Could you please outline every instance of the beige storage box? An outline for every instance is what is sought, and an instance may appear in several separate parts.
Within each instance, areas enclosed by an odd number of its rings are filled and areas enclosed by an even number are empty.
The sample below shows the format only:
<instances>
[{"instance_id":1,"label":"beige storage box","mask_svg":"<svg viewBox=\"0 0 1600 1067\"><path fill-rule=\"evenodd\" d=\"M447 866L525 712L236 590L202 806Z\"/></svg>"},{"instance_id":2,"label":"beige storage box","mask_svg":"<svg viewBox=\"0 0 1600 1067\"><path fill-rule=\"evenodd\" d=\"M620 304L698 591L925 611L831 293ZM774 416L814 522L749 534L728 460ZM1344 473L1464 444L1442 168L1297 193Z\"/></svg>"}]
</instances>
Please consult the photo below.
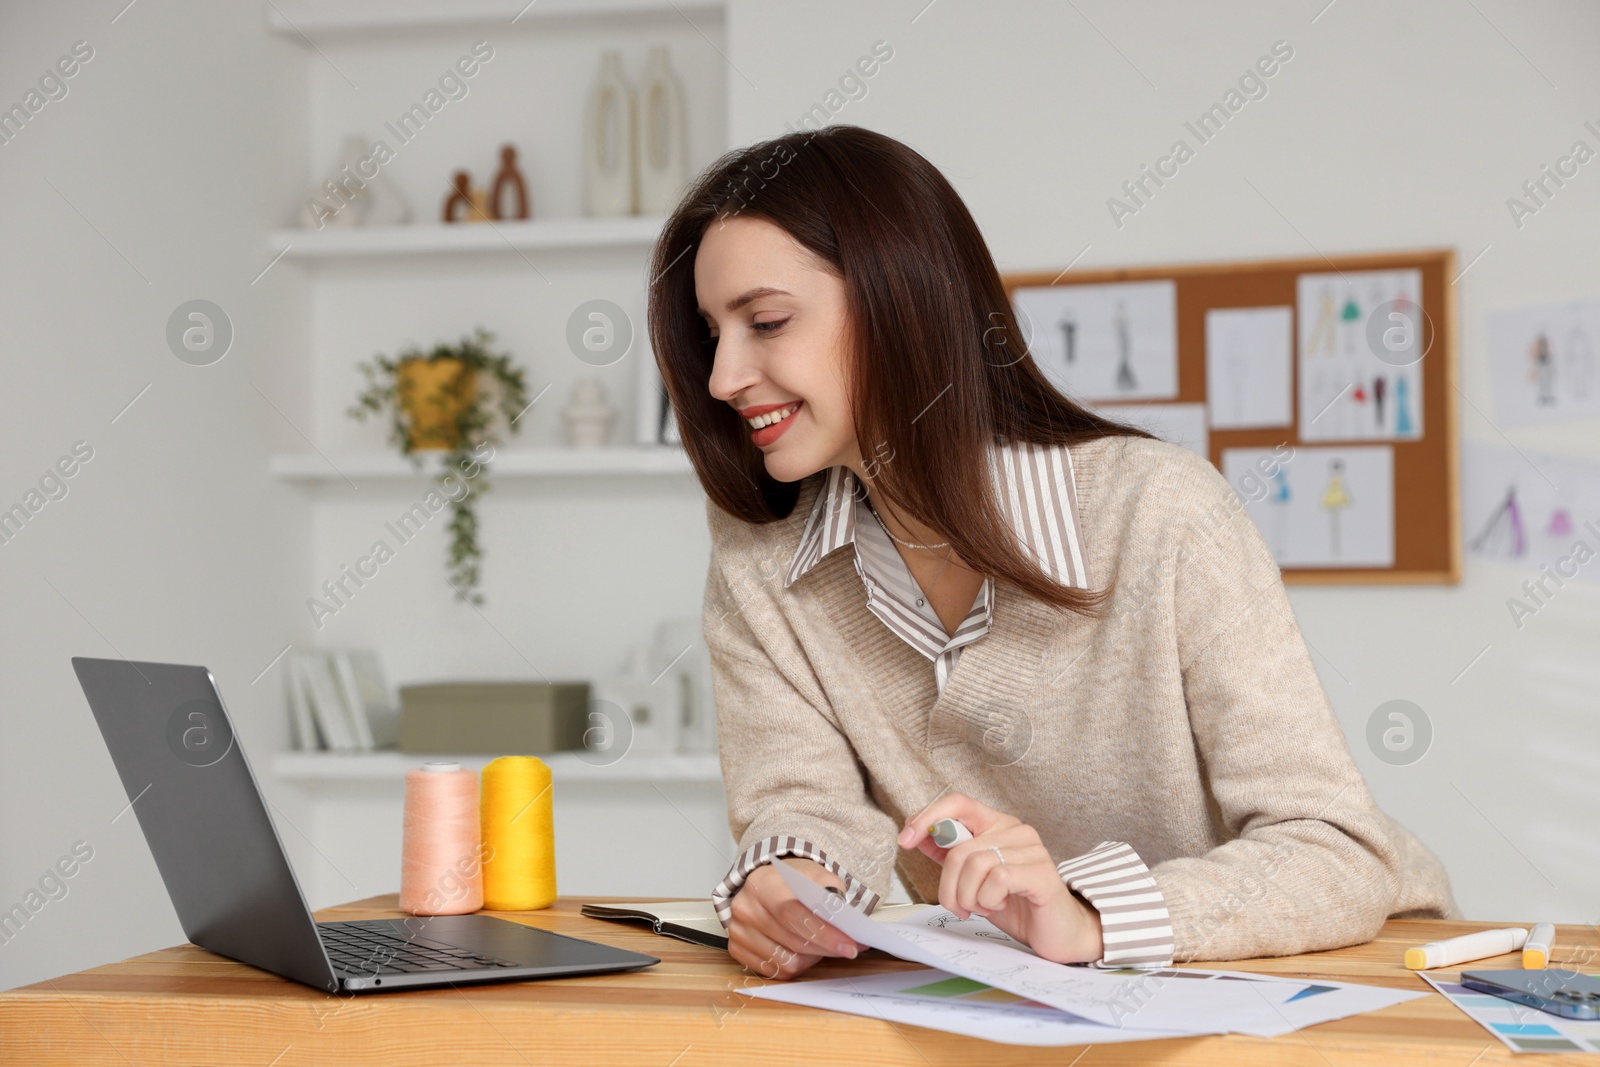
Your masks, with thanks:
<instances>
[{"instance_id":1,"label":"beige storage box","mask_svg":"<svg viewBox=\"0 0 1600 1067\"><path fill-rule=\"evenodd\" d=\"M535 755L583 748L590 692L588 683L475 682L414 685L400 687L399 750L410 753L450 754Z\"/></svg>"}]
</instances>

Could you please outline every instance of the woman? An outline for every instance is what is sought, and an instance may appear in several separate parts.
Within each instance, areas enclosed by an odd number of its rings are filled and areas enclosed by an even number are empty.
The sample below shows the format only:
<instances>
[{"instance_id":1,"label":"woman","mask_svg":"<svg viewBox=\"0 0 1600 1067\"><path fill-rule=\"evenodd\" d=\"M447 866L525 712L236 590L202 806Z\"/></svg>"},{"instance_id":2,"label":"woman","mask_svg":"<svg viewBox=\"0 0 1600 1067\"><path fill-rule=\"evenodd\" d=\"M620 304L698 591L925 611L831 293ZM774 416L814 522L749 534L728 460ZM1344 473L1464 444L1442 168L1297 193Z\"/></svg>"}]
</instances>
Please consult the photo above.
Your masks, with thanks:
<instances>
[{"instance_id":1,"label":"woman","mask_svg":"<svg viewBox=\"0 0 1600 1067\"><path fill-rule=\"evenodd\" d=\"M854 956L859 946L806 911L770 865L780 860L870 912L898 872L914 897L991 921L1048 959L1117 965L1286 954L1368 941L1388 916L1455 916L1445 870L1423 845L1374 806L1316 677L1272 558L1228 483L1201 457L1089 412L1055 391L1029 356L985 243L957 194L933 166L902 143L858 128L837 125L733 151L701 176L667 224L653 256L649 330L686 449L707 492L713 551L704 604L731 827L742 853L712 896L737 961L769 977L793 977L825 956ZM932 822L957 818L975 837L946 851L928 837Z\"/></svg>"}]
</instances>

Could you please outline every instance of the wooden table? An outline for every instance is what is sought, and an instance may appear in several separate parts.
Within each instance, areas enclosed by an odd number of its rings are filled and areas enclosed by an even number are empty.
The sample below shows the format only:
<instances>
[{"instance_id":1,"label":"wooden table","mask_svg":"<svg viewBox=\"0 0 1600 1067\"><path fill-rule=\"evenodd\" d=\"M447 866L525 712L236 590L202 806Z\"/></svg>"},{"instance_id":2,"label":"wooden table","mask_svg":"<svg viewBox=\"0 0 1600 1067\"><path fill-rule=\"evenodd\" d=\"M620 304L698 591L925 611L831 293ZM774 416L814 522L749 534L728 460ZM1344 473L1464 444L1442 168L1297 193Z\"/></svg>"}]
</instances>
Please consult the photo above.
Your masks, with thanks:
<instances>
[{"instance_id":1,"label":"wooden table","mask_svg":"<svg viewBox=\"0 0 1600 1067\"><path fill-rule=\"evenodd\" d=\"M498 914L535 926L657 956L660 965L626 974L345 997L332 996L185 944L0 994L0 1063L41 1067L88 1064L271 1067L384 1064L519 1067L613 1064L689 1067L705 1064L902 1065L1107 1064L1305 1065L1312 1067L1511 1064L1543 1059L1517 1056L1437 994L1387 1009L1309 1028L1276 1039L1224 1036L1058 1049L1007 1046L871 1019L742 997L736 990L763 983L722 952L651 934L648 929L584 918L580 904L622 898L564 898L547 911ZM1371 944L1323 953L1227 964L1230 969L1425 990L1427 985L1401 965L1404 947L1502 924L1392 920ZM819 978L909 969L915 965L870 951L854 961L825 961L810 972ZM400 917L393 894L324 910L318 920ZM1555 959L1596 958L1593 927L1559 927ZM1509 956L1481 962L1483 967L1521 965ZM1561 1063L1600 1062L1600 1056L1564 1056Z\"/></svg>"}]
</instances>

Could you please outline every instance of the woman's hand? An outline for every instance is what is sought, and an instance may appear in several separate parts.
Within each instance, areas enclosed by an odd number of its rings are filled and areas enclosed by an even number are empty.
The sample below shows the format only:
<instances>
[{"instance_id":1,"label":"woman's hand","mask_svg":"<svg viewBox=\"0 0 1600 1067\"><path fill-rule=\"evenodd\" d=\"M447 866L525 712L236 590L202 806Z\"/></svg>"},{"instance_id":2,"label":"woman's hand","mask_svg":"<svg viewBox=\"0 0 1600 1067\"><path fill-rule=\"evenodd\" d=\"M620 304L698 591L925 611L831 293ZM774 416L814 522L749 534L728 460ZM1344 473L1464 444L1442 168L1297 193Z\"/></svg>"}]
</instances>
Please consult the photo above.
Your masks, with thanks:
<instances>
[{"instance_id":1,"label":"woman's hand","mask_svg":"<svg viewBox=\"0 0 1600 1067\"><path fill-rule=\"evenodd\" d=\"M1094 961L1104 953L1099 913L1068 890L1036 831L1013 816L998 812L960 793L950 793L942 796L907 823L898 837L901 848L916 848L942 866L938 902L963 919L977 914L1031 948L1039 957L1061 963ZM973 839L948 849L940 848L928 835L928 828L944 817L959 820L974 834Z\"/></svg>"},{"instance_id":2,"label":"woman's hand","mask_svg":"<svg viewBox=\"0 0 1600 1067\"><path fill-rule=\"evenodd\" d=\"M729 928L729 954L744 966L768 979L790 979L808 969L824 956L854 958L860 947L851 939L815 915L793 895L771 863L754 869L732 898ZM809 859L785 858L774 862L784 862L823 887L843 888L839 878Z\"/></svg>"}]
</instances>

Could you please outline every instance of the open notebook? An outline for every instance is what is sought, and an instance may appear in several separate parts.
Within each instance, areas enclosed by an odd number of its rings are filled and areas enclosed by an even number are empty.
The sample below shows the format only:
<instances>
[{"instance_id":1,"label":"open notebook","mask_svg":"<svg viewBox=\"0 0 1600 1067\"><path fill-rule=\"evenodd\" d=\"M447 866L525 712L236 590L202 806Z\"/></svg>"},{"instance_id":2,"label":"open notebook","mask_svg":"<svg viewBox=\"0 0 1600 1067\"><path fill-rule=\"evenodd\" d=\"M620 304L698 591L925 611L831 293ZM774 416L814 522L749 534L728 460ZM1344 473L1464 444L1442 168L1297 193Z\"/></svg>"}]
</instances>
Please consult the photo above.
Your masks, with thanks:
<instances>
[{"instance_id":1,"label":"open notebook","mask_svg":"<svg viewBox=\"0 0 1600 1067\"><path fill-rule=\"evenodd\" d=\"M651 925L655 933L714 948L727 949L728 939L709 899L609 904L584 904L581 909L582 915L613 921L645 922ZM924 904L883 904L874 910L872 918L886 920L902 920L930 905Z\"/></svg>"}]
</instances>

